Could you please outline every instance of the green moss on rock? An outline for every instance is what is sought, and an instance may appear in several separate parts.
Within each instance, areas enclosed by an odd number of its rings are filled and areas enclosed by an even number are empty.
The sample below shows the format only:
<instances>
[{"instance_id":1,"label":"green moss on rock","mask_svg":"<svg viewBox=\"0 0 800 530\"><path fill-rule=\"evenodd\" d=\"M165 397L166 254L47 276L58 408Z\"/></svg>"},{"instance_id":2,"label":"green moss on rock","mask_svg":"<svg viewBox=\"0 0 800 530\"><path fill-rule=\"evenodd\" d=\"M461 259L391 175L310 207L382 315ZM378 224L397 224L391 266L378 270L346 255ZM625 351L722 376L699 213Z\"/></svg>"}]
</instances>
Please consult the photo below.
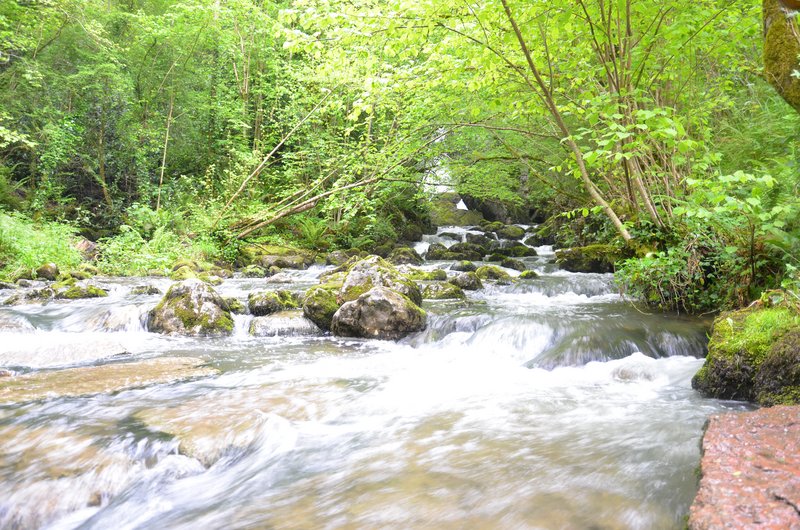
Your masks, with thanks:
<instances>
[{"instance_id":1,"label":"green moss on rock","mask_svg":"<svg viewBox=\"0 0 800 530\"><path fill-rule=\"evenodd\" d=\"M763 0L765 37L764 42L764 64L766 77L768 81L787 102L800 113L800 78L794 74L800 69L800 62L797 58L800 54L800 40L797 36L800 32L800 26L797 17L787 15L782 8L778 0Z\"/></svg>"},{"instance_id":2,"label":"green moss on rock","mask_svg":"<svg viewBox=\"0 0 800 530\"><path fill-rule=\"evenodd\" d=\"M56 298L63 299L83 299L103 297L108 296L108 292L103 289L93 285L81 286L75 285L63 291L57 292Z\"/></svg>"},{"instance_id":3,"label":"green moss on rock","mask_svg":"<svg viewBox=\"0 0 800 530\"><path fill-rule=\"evenodd\" d=\"M595 273L609 273L614 271L614 263L622 257L620 252L616 247L609 245L598 244L581 247L575 247L567 249L561 249L556 251L556 263L565 270L572 272Z\"/></svg>"},{"instance_id":4,"label":"green moss on rock","mask_svg":"<svg viewBox=\"0 0 800 530\"><path fill-rule=\"evenodd\" d=\"M467 297L461 288L451 283L436 283L425 287L423 291L423 299L439 300L454 299L462 300Z\"/></svg>"},{"instance_id":5,"label":"green moss on rock","mask_svg":"<svg viewBox=\"0 0 800 530\"><path fill-rule=\"evenodd\" d=\"M265 291L250 293L248 297L248 306L251 314L255 316L263 316L282 311L293 309L298 309L300 306L300 301L298 295L288 290L278 290L276 291Z\"/></svg>"},{"instance_id":6,"label":"green moss on rock","mask_svg":"<svg viewBox=\"0 0 800 530\"><path fill-rule=\"evenodd\" d=\"M324 286L315 286L307 291L302 304L303 314L320 328L326 331L330 331L333 316L341 305L337 301L336 290L329 289Z\"/></svg>"},{"instance_id":7,"label":"green moss on rock","mask_svg":"<svg viewBox=\"0 0 800 530\"><path fill-rule=\"evenodd\" d=\"M484 265L486 266L479 267L475 273L481 280L494 280L501 284L510 284L512 281L512 277L506 272L497 266L489 265Z\"/></svg>"},{"instance_id":8,"label":"green moss on rock","mask_svg":"<svg viewBox=\"0 0 800 530\"><path fill-rule=\"evenodd\" d=\"M754 401L765 404L788 403L796 396L796 389L800 382L800 317L793 309L782 307L767 308L750 308L721 315L714 323L705 364L692 380L692 387L710 397Z\"/></svg>"}]
</instances>

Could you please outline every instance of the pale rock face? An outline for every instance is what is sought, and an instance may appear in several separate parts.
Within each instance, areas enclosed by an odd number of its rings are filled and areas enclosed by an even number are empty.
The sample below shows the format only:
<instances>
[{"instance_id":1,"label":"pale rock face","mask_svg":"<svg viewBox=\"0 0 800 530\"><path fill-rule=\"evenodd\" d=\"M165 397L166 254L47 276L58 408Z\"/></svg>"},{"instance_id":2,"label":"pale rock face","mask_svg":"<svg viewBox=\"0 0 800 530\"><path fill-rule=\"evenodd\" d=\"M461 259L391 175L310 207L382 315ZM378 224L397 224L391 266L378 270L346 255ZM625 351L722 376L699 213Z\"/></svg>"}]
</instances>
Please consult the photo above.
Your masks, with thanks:
<instances>
[{"instance_id":1,"label":"pale rock face","mask_svg":"<svg viewBox=\"0 0 800 530\"><path fill-rule=\"evenodd\" d=\"M389 340L396 340L402 338L411 333L423 330L426 326L426 313L405 296L385 287L375 287L355 300L342 305L333 317L332 328L334 335Z\"/></svg>"},{"instance_id":2,"label":"pale rock face","mask_svg":"<svg viewBox=\"0 0 800 530\"><path fill-rule=\"evenodd\" d=\"M227 335L233 332L233 322L228 306L212 287L197 279L189 279L173 285L155 308L148 315L148 330L155 333L201 336Z\"/></svg>"}]
</instances>

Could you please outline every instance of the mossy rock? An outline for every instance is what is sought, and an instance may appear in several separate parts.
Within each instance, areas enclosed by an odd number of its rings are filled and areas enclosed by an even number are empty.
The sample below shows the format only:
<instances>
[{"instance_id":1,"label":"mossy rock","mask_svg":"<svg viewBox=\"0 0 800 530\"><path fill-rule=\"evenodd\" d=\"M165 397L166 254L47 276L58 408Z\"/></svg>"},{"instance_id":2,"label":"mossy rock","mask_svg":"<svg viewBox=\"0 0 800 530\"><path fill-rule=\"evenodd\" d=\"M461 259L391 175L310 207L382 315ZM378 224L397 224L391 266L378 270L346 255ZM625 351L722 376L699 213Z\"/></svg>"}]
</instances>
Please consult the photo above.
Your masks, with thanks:
<instances>
[{"instance_id":1,"label":"mossy rock","mask_svg":"<svg viewBox=\"0 0 800 530\"><path fill-rule=\"evenodd\" d=\"M494 233L505 228L506 225L500 221L485 221L479 224L481 228L484 232L490 233Z\"/></svg>"},{"instance_id":2,"label":"mossy rock","mask_svg":"<svg viewBox=\"0 0 800 530\"><path fill-rule=\"evenodd\" d=\"M471 243L457 243L449 248L448 251L453 258L453 259L473 261L481 260L487 252L487 249L481 246Z\"/></svg>"},{"instance_id":3,"label":"mossy rock","mask_svg":"<svg viewBox=\"0 0 800 530\"><path fill-rule=\"evenodd\" d=\"M241 276L245 278L264 278L268 276L267 269L258 265L248 265L241 270Z\"/></svg>"},{"instance_id":4,"label":"mossy rock","mask_svg":"<svg viewBox=\"0 0 800 530\"><path fill-rule=\"evenodd\" d=\"M485 235L486 234L482 234L466 233L466 242L472 244L480 246L478 247L486 248L490 245L494 243L496 240Z\"/></svg>"},{"instance_id":5,"label":"mossy rock","mask_svg":"<svg viewBox=\"0 0 800 530\"><path fill-rule=\"evenodd\" d=\"M45 280L54 281L57 279L60 273L59 268L56 264L51 262L52 263L46 263L42 265L36 269L36 278Z\"/></svg>"},{"instance_id":6,"label":"mossy rock","mask_svg":"<svg viewBox=\"0 0 800 530\"><path fill-rule=\"evenodd\" d=\"M516 259L508 257L502 260L501 265L503 267L512 269L518 271L522 272L527 270L527 266L522 262Z\"/></svg>"},{"instance_id":7,"label":"mossy rock","mask_svg":"<svg viewBox=\"0 0 800 530\"><path fill-rule=\"evenodd\" d=\"M458 198L454 203L448 198L444 199L434 200L430 205L430 211L431 221L438 226L469 226L478 224L484 220L481 213L473 210L462 210L457 208Z\"/></svg>"},{"instance_id":8,"label":"mossy rock","mask_svg":"<svg viewBox=\"0 0 800 530\"><path fill-rule=\"evenodd\" d=\"M471 272L477 270L477 266L471 261L467 260L463 260L459 262L452 265L451 269L458 272Z\"/></svg>"},{"instance_id":9,"label":"mossy rock","mask_svg":"<svg viewBox=\"0 0 800 530\"><path fill-rule=\"evenodd\" d=\"M475 273L481 280L494 280L501 284L508 284L512 283L512 277L507 272L496 266L490 265L486 265L478 268Z\"/></svg>"},{"instance_id":10,"label":"mossy rock","mask_svg":"<svg viewBox=\"0 0 800 530\"><path fill-rule=\"evenodd\" d=\"M764 40L764 58L765 76L767 80L777 91L796 111L800 112L800 79L795 74L800 68L798 64L798 57L800 53L800 40L797 36L800 32L800 26L795 12L787 14L781 6L780 0L765 0L763 4L765 33Z\"/></svg>"},{"instance_id":11,"label":"mossy rock","mask_svg":"<svg viewBox=\"0 0 800 530\"><path fill-rule=\"evenodd\" d=\"M212 274L203 272L197 276L200 280L211 285L216 286L221 285L224 281L222 277Z\"/></svg>"},{"instance_id":12,"label":"mossy rock","mask_svg":"<svg viewBox=\"0 0 800 530\"><path fill-rule=\"evenodd\" d=\"M198 276L194 269L189 266L184 264L179 267L179 268L172 271L169 276L171 280L179 281L198 278Z\"/></svg>"},{"instance_id":13,"label":"mossy rock","mask_svg":"<svg viewBox=\"0 0 800 530\"><path fill-rule=\"evenodd\" d=\"M447 273L441 269L436 269L429 271L418 269L412 269L403 272L407 277L415 281L443 281L447 280Z\"/></svg>"},{"instance_id":14,"label":"mossy rock","mask_svg":"<svg viewBox=\"0 0 800 530\"><path fill-rule=\"evenodd\" d=\"M611 245L598 244L582 247L575 247L556 251L556 263L563 269L572 272L595 273L610 273L614 271L614 263L622 257L621 252L615 247Z\"/></svg>"},{"instance_id":15,"label":"mossy rock","mask_svg":"<svg viewBox=\"0 0 800 530\"><path fill-rule=\"evenodd\" d=\"M382 286L395 291L409 298L417 305L421 304L422 298L419 289L414 281L400 273L395 267L379 256L371 256L356 263L350 268L339 292L338 300L342 303L355 300L368 291L376 287Z\"/></svg>"},{"instance_id":16,"label":"mossy rock","mask_svg":"<svg viewBox=\"0 0 800 530\"><path fill-rule=\"evenodd\" d=\"M503 227L494 231L499 239L516 240L520 240L524 238L525 234L525 229L514 225L504 225Z\"/></svg>"},{"instance_id":17,"label":"mossy rock","mask_svg":"<svg viewBox=\"0 0 800 530\"><path fill-rule=\"evenodd\" d=\"M227 309L233 314L241 315L247 313L247 308L245 304L240 300L234 297L224 297L223 300Z\"/></svg>"},{"instance_id":18,"label":"mossy rock","mask_svg":"<svg viewBox=\"0 0 800 530\"><path fill-rule=\"evenodd\" d=\"M524 280L529 279L534 279L539 277L538 273L532 270L525 270L520 274L519 278Z\"/></svg>"},{"instance_id":19,"label":"mossy rock","mask_svg":"<svg viewBox=\"0 0 800 530\"><path fill-rule=\"evenodd\" d=\"M409 247L398 247L391 251L388 257L389 262L395 265L402 265L406 264L415 265L421 265L424 260L415 250Z\"/></svg>"},{"instance_id":20,"label":"mossy rock","mask_svg":"<svg viewBox=\"0 0 800 530\"><path fill-rule=\"evenodd\" d=\"M721 315L714 322L705 363L692 380L692 387L707 396L715 398L754 401L765 404L783 403L790 401L800 380L798 376L800 368L798 361L800 357L797 348L800 343L800 315L792 309L783 307L761 308L754 307Z\"/></svg>"},{"instance_id":21,"label":"mossy rock","mask_svg":"<svg viewBox=\"0 0 800 530\"><path fill-rule=\"evenodd\" d=\"M276 291L265 291L250 293L248 297L248 306L251 314L255 316L264 316L281 311L300 308L301 303L297 294L287 290L278 290Z\"/></svg>"},{"instance_id":22,"label":"mossy rock","mask_svg":"<svg viewBox=\"0 0 800 530\"><path fill-rule=\"evenodd\" d=\"M187 258L178 258L170 267L170 271L175 272L184 267L186 267L193 271L198 272L202 270L198 262Z\"/></svg>"},{"instance_id":23,"label":"mossy rock","mask_svg":"<svg viewBox=\"0 0 800 530\"><path fill-rule=\"evenodd\" d=\"M172 285L160 302L148 315L148 330L158 333L197 336L210 336L231 334L233 330L233 320L225 302L216 292L213 288L197 279L189 279Z\"/></svg>"},{"instance_id":24,"label":"mossy rock","mask_svg":"<svg viewBox=\"0 0 800 530\"><path fill-rule=\"evenodd\" d=\"M423 298L426 299L438 300L455 299L462 300L466 298L464 291L459 287L450 283L437 283L426 286L423 292Z\"/></svg>"},{"instance_id":25,"label":"mossy rock","mask_svg":"<svg viewBox=\"0 0 800 530\"><path fill-rule=\"evenodd\" d=\"M130 294L135 296L144 295L156 295L161 294L161 290L154 286L150 285L139 285L141 286L136 286L131 289Z\"/></svg>"},{"instance_id":26,"label":"mossy rock","mask_svg":"<svg viewBox=\"0 0 800 530\"><path fill-rule=\"evenodd\" d=\"M56 298L61 299L67 299L71 300L78 299L84 299L104 297L108 296L108 292L103 289L93 285L81 286L76 285L64 290L56 293Z\"/></svg>"},{"instance_id":27,"label":"mossy rock","mask_svg":"<svg viewBox=\"0 0 800 530\"><path fill-rule=\"evenodd\" d=\"M52 288L47 287L25 292L17 292L4 301L2 305L11 306L39 303L47 303L55 297L56 293Z\"/></svg>"},{"instance_id":28,"label":"mossy rock","mask_svg":"<svg viewBox=\"0 0 800 530\"><path fill-rule=\"evenodd\" d=\"M50 286L55 290L62 290L76 285L77 281L74 277L64 275L60 276L58 281Z\"/></svg>"},{"instance_id":29,"label":"mossy rock","mask_svg":"<svg viewBox=\"0 0 800 530\"><path fill-rule=\"evenodd\" d=\"M458 259L455 254L449 251L447 247L439 243L432 243L429 247L424 257L428 260L451 260Z\"/></svg>"},{"instance_id":30,"label":"mossy rock","mask_svg":"<svg viewBox=\"0 0 800 530\"><path fill-rule=\"evenodd\" d=\"M515 258L526 257L534 257L538 255L535 249L526 246L521 244L516 245L512 245L504 247L496 248L495 247L493 255L496 256L511 257Z\"/></svg>"},{"instance_id":31,"label":"mossy rock","mask_svg":"<svg viewBox=\"0 0 800 530\"><path fill-rule=\"evenodd\" d=\"M468 272L464 272L448 280L448 282L464 290L470 290L472 291L482 289L483 287L481 280L475 272L470 271Z\"/></svg>"},{"instance_id":32,"label":"mossy rock","mask_svg":"<svg viewBox=\"0 0 800 530\"><path fill-rule=\"evenodd\" d=\"M453 232L443 232L438 235L438 237L458 242L462 241L462 239L461 235Z\"/></svg>"},{"instance_id":33,"label":"mossy rock","mask_svg":"<svg viewBox=\"0 0 800 530\"><path fill-rule=\"evenodd\" d=\"M340 266L351 260L353 264L360 259L366 258L368 254L362 250L358 249L349 249L345 250L339 250L331 252L325 256L325 263L328 265Z\"/></svg>"},{"instance_id":34,"label":"mossy rock","mask_svg":"<svg viewBox=\"0 0 800 530\"><path fill-rule=\"evenodd\" d=\"M304 316L325 331L330 331L333 316L341 305L337 301L337 293L338 289L333 290L324 286L317 286L308 290L305 295L302 306Z\"/></svg>"},{"instance_id":35,"label":"mossy rock","mask_svg":"<svg viewBox=\"0 0 800 530\"><path fill-rule=\"evenodd\" d=\"M304 269L314 263L316 255L313 251L306 250L293 247L285 247L273 245L259 244L252 244L243 246L239 248L239 255L237 259L237 265L241 267L254 264L259 265L267 269L272 266L276 266L281 268L300 269Z\"/></svg>"},{"instance_id":36,"label":"mossy rock","mask_svg":"<svg viewBox=\"0 0 800 530\"><path fill-rule=\"evenodd\" d=\"M497 253L496 252L491 254L485 258L485 261L492 262L500 262L507 258L508 257L503 254Z\"/></svg>"}]
</instances>

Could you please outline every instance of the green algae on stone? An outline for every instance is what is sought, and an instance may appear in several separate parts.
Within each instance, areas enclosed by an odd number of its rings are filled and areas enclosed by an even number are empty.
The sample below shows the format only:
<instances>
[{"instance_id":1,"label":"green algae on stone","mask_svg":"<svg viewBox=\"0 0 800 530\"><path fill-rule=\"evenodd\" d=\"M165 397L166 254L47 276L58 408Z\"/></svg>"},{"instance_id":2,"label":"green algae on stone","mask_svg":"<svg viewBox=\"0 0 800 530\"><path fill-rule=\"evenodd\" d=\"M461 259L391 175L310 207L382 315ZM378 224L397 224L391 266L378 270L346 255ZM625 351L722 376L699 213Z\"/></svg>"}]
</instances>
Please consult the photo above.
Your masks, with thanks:
<instances>
[{"instance_id":1,"label":"green algae on stone","mask_svg":"<svg viewBox=\"0 0 800 530\"><path fill-rule=\"evenodd\" d=\"M450 283L437 283L426 286L423 292L423 299L440 300L455 299L462 300L466 298L464 291L459 287Z\"/></svg>"},{"instance_id":2,"label":"green algae on stone","mask_svg":"<svg viewBox=\"0 0 800 530\"><path fill-rule=\"evenodd\" d=\"M108 292L103 289L93 285L81 286L75 285L63 291L58 291L55 298L62 299L83 299L104 297L108 296Z\"/></svg>"},{"instance_id":3,"label":"green algae on stone","mask_svg":"<svg viewBox=\"0 0 800 530\"><path fill-rule=\"evenodd\" d=\"M255 316L264 316L273 313L286 310L299 308L301 304L299 297L293 292L286 290L278 290L276 291L263 291L250 293L248 297L248 306L251 314Z\"/></svg>"},{"instance_id":4,"label":"green algae on stone","mask_svg":"<svg viewBox=\"0 0 800 530\"><path fill-rule=\"evenodd\" d=\"M575 247L567 249L561 249L556 251L556 263L565 270L572 272L595 273L609 273L614 271L614 263L622 257L620 251L612 245L597 244L583 247Z\"/></svg>"},{"instance_id":5,"label":"green algae on stone","mask_svg":"<svg viewBox=\"0 0 800 530\"><path fill-rule=\"evenodd\" d=\"M333 317L340 305L337 301L336 292L339 288L331 289L323 285L313 287L308 290L303 301L302 307L304 315L322 329L326 331L330 331Z\"/></svg>"},{"instance_id":6,"label":"green algae on stone","mask_svg":"<svg viewBox=\"0 0 800 530\"><path fill-rule=\"evenodd\" d=\"M217 294L212 287L196 279L190 279L175 284L171 287L159 303L148 315L148 329L158 333L202 336L231 334L233 327L233 321L224 300Z\"/></svg>"},{"instance_id":7,"label":"green algae on stone","mask_svg":"<svg viewBox=\"0 0 800 530\"><path fill-rule=\"evenodd\" d=\"M800 382L798 363L800 356L795 349L800 343L797 338L800 331L800 315L792 309L784 307L760 308L755 307L723 314L715 320L705 363L692 380L692 386L707 396L717 398L756 401L763 404L784 403L791 400L795 388Z\"/></svg>"},{"instance_id":8,"label":"green algae on stone","mask_svg":"<svg viewBox=\"0 0 800 530\"><path fill-rule=\"evenodd\" d=\"M782 8L779 0L763 0L764 22L764 68L766 79L776 90L796 111L800 112L800 78L797 74L800 69L800 37L800 25L796 16L787 14Z\"/></svg>"},{"instance_id":9,"label":"green algae on stone","mask_svg":"<svg viewBox=\"0 0 800 530\"><path fill-rule=\"evenodd\" d=\"M532 270L525 270L520 274L519 278L524 280L529 279L534 279L539 277L538 273Z\"/></svg>"},{"instance_id":10,"label":"green algae on stone","mask_svg":"<svg viewBox=\"0 0 800 530\"><path fill-rule=\"evenodd\" d=\"M507 272L496 266L490 265L486 265L478 268L475 273L481 280L494 280L502 284L510 284L512 281L512 277Z\"/></svg>"}]
</instances>

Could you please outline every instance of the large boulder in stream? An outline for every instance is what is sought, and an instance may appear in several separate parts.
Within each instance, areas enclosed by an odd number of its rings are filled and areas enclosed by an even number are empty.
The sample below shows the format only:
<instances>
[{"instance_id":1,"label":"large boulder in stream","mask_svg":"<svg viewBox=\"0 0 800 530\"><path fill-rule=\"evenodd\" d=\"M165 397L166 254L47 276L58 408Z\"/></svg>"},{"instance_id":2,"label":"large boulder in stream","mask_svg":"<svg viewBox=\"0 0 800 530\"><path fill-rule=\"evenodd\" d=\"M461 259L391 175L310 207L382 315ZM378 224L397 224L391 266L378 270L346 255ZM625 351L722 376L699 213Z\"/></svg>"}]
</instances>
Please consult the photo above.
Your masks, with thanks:
<instances>
[{"instance_id":1,"label":"large boulder in stream","mask_svg":"<svg viewBox=\"0 0 800 530\"><path fill-rule=\"evenodd\" d=\"M705 364L692 379L692 386L707 396L716 398L754 401L762 405L789 404L800 404L800 314L791 307L753 307L723 314L714 321Z\"/></svg>"},{"instance_id":2,"label":"large boulder in stream","mask_svg":"<svg viewBox=\"0 0 800 530\"><path fill-rule=\"evenodd\" d=\"M349 270L340 289L338 299L340 303L354 301L363 294L375 287L384 287L394 291L406 297L419 306L422 301L421 293L416 283L401 273L393 266L378 256L371 256L354 264Z\"/></svg>"},{"instance_id":3,"label":"large boulder in stream","mask_svg":"<svg viewBox=\"0 0 800 530\"><path fill-rule=\"evenodd\" d=\"M699 490L690 511L687 528L693 530L761 528L768 529L800 529L800 406L777 406L749 412L737 412L715 415L710 418L702 442L701 478Z\"/></svg>"},{"instance_id":4,"label":"large boulder in stream","mask_svg":"<svg viewBox=\"0 0 800 530\"><path fill-rule=\"evenodd\" d=\"M482 289L483 285L479 276L475 272L469 271L460 274L449 280L449 282L463 290L468 290L473 291Z\"/></svg>"},{"instance_id":5,"label":"large boulder in stream","mask_svg":"<svg viewBox=\"0 0 800 530\"><path fill-rule=\"evenodd\" d=\"M288 310L300 308L301 302L298 295L288 290L279 290L275 291L265 291L253 292L248 295L248 307L251 314L257 317Z\"/></svg>"},{"instance_id":6,"label":"large boulder in stream","mask_svg":"<svg viewBox=\"0 0 800 530\"><path fill-rule=\"evenodd\" d=\"M306 293L302 306L304 316L324 331L330 331L333 317L340 305L337 301L337 294L338 288L331 288L331 286L320 285L311 288Z\"/></svg>"},{"instance_id":7,"label":"large boulder in stream","mask_svg":"<svg viewBox=\"0 0 800 530\"><path fill-rule=\"evenodd\" d=\"M370 289L355 300L344 303L334 315L332 323L332 330L335 335L340 336L394 340L400 339L411 333L425 329L427 318L426 313L413 301L397 291L381 286Z\"/></svg>"},{"instance_id":8,"label":"large boulder in stream","mask_svg":"<svg viewBox=\"0 0 800 530\"><path fill-rule=\"evenodd\" d=\"M197 279L190 279L173 285L155 308L148 313L148 331L159 333L198 336L228 335L233 331L233 321L227 305L222 297L209 285Z\"/></svg>"}]
</instances>

